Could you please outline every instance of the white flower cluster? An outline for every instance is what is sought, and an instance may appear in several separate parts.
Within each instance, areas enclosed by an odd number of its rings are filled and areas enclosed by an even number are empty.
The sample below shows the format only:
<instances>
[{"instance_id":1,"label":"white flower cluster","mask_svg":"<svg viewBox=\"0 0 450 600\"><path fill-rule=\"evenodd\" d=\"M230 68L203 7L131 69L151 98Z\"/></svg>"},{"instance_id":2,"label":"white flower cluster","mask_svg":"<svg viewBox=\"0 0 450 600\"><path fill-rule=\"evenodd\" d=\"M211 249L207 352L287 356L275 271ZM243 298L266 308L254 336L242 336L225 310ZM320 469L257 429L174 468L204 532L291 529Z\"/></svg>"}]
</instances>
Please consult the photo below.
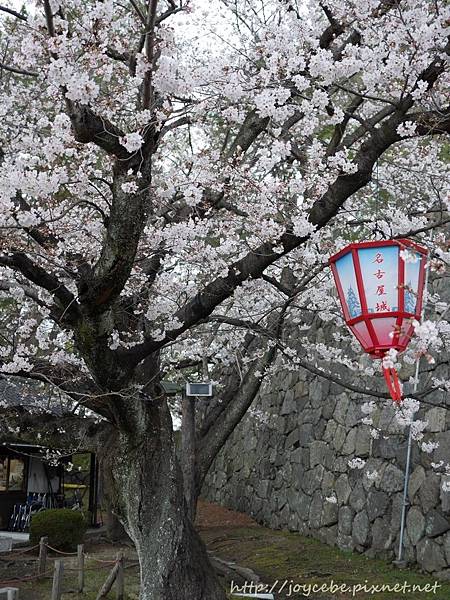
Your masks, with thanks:
<instances>
[{"instance_id":1,"label":"white flower cluster","mask_svg":"<svg viewBox=\"0 0 450 600\"><path fill-rule=\"evenodd\" d=\"M417 400L410 398L405 398L402 402L395 414L395 418L398 424L404 427L411 425L415 413L420 409L420 404Z\"/></svg>"},{"instance_id":2,"label":"white flower cluster","mask_svg":"<svg viewBox=\"0 0 450 600\"><path fill-rule=\"evenodd\" d=\"M352 469L363 469L366 463L366 461L358 457L355 458L348 461L348 466Z\"/></svg>"},{"instance_id":3,"label":"white flower cluster","mask_svg":"<svg viewBox=\"0 0 450 600\"><path fill-rule=\"evenodd\" d=\"M132 153L138 151L142 146L144 140L140 133L136 132L131 133L127 133L124 137L120 138L120 144L125 147L128 152Z\"/></svg>"},{"instance_id":4,"label":"white flower cluster","mask_svg":"<svg viewBox=\"0 0 450 600\"><path fill-rule=\"evenodd\" d=\"M394 348L390 348L383 358L382 361L383 368L389 369L391 368L395 368L397 365L396 358L397 360L398 351Z\"/></svg>"},{"instance_id":5,"label":"white flower cluster","mask_svg":"<svg viewBox=\"0 0 450 600\"><path fill-rule=\"evenodd\" d=\"M439 442L424 442L421 444L421 448L423 452L430 454L439 447Z\"/></svg>"},{"instance_id":6,"label":"white flower cluster","mask_svg":"<svg viewBox=\"0 0 450 600\"><path fill-rule=\"evenodd\" d=\"M397 133L402 137L411 137L415 135L417 127L417 124L411 121L405 121L404 123L400 124L397 128Z\"/></svg>"}]
</instances>

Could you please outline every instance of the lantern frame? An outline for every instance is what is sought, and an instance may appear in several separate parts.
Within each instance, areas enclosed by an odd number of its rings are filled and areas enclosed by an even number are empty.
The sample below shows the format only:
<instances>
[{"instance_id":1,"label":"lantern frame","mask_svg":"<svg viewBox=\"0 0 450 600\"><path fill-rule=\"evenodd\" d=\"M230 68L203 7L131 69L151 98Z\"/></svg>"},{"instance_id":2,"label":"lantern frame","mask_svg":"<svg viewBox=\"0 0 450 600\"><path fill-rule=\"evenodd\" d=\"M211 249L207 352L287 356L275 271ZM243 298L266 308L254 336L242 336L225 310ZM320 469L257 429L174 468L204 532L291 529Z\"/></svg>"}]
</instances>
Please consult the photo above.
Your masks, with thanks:
<instances>
[{"instance_id":1,"label":"lantern frame","mask_svg":"<svg viewBox=\"0 0 450 600\"><path fill-rule=\"evenodd\" d=\"M345 322L360 343L364 350L374 358L382 358L392 347L401 353L406 349L413 332L412 320L420 320L422 311L425 276L425 267L428 250L416 243L408 239L399 239L397 240L386 240L351 243L340 251L329 258L329 264L332 270L344 317ZM387 247L394 246L399 247L398 258L397 284L398 296L398 309L394 311L369 312L368 307L362 272L359 257L358 250L365 248ZM355 317L351 317L349 311L337 267L335 262L351 252L351 254L360 304L361 314ZM414 312L405 311L405 263L400 254L401 249L409 249L421 255L417 286L416 303ZM377 336L377 332L372 321L381 318L391 318L396 320L391 343L387 344L381 343ZM365 323L370 341L369 346L354 326L361 322ZM407 333L402 330L402 326L409 321Z\"/></svg>"}]
</instances>

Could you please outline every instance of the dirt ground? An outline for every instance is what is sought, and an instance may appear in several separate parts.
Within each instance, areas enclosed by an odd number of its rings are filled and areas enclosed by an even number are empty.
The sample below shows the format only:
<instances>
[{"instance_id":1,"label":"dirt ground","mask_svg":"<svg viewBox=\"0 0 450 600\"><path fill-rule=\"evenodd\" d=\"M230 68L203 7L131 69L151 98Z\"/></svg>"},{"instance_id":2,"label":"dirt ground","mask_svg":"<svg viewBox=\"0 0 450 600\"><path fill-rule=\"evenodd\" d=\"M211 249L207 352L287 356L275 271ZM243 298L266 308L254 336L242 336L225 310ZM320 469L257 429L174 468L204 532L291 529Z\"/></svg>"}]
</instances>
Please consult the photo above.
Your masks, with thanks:
<instances>
[{"instance_id":1,"label":"dirt ground","mask_svg":"<svg viewBox=\"0 0 450 600\"><path fill-rule=\"evenodd\" d=\"M214 503L208 502L204 500L200 500L198 504L196 524L199 531L205 530L218 527L224 528L231 527L259 527L258 523L249 516L245 514L234 511Z\"/></svg>"},{"instance_id":2,"label":"dirt ground","mask_svg":"<svg viewBox=\"0 0 450 600\"><path fill-rule=\"evenodd\" d=\"M398 600L403 597L412 600L450 600L450 584L444 584L433 593L427 593L422 591L400 594L393 592L367 593L359 591L355 593L312 592L312 585L320 586L332 582L351 586L363 584L370 585L392 585L406 583L410 585L433 585L434 579L411 570L400 571L385 561L370 559L364 556L341 551L295 533L271 530L261 526L248 516L201 500L198 510L197 527L228 593L231 588L231 580L243 591L242 586L245 581L259 580L260 585L267 585L266 593L273 588L275 600L299 600L308 597L317 600L342 600L353 598L360 600ZM85 543L86 560L85 593L77 594L77 571L76 556L52 555L48 559L46 579L36 579L37 556L21 549L0 556L0 587L7 585L20 588L20 600L49 600L51 592L53 565L55 558L63 558L65 572L62 600L94 600L107 576L118 552L123 552L126 560L125 575L126 600L138 600L139 578L136 553L129 545L105 543L100 530L95 537ZM116 593L112 590L108 597L114 598Z\"/></svg>"}]
</instances>

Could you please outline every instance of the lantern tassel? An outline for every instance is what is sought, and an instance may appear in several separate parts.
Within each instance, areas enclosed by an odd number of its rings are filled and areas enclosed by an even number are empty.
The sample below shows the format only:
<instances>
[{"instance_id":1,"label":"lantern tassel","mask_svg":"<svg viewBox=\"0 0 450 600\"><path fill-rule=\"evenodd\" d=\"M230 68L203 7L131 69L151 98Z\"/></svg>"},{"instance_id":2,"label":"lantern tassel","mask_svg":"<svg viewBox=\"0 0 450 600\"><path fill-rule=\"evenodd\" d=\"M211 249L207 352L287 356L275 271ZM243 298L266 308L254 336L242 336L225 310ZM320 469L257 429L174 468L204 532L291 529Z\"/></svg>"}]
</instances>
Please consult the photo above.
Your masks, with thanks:
<instances>
[{"instance_id":1,"label":"lantern tassel","mask_svg":"<svg viewBox=\"0 0 450 600\"><path fill-rule=\"evenodd\" d=\"M383 372L389 391L394 403L400 404L402 400L402 392L397 372L395 368L387 368L383 367Z\"/></svg>"}]
</instances>

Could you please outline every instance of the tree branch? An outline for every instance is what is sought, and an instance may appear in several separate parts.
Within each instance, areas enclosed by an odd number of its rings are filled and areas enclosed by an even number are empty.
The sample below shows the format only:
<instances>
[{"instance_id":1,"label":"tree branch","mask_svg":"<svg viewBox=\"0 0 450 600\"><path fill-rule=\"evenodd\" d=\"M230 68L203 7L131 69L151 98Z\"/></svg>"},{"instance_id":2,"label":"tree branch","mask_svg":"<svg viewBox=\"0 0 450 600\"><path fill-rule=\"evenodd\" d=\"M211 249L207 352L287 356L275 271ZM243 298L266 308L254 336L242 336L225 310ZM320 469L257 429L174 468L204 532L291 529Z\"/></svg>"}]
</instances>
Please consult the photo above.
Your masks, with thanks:
<instances>
[{"instance_id":1,"label":"tree branch","mask_svg":"<svg viewBox=\"0 0 450 600\"><path fill-rule=\"evenodd\" d=\"M8 7L2 6L0 6L0 11L7 13L23 21L27 21L27 16L12 9Z\"/></svg>"},{"instance_id":2,"label":"tree branch","mask_svg":"<svg viewBox=\"0 0 450 600\"><path fill-rule=\"evenodd\" d=\"M180 328L168 332L162 341L149 340L129 350L130 361L138 363L149 353L153 352L174 340L188 329L211 314L215 307L233 294L234 290L246 280L260 277L268 266L306 242L309 236L299 237L287 230L276 243L265 243L230 265L227 276L218 278L210 283L175 314L176 318L184 324ZM346 200L370 181L373 167L380 156L392 145L401 139L396 129L404 119L404 115L412 104L405 100L392 116L376 130L361 147L355 158L358 167L356 172L339 176L324 195L314 203L309 215L309 221L318 229L324 227L337 213ZM281 246L282 250L273 250Z\"/></svg>"},{"instance_id":3,"label":"tree branch","mask_svg":"<svg viewBox=\"0 0 450 600\"><path fill-rule=\"evenodd\" d=\"M2 69L8 71L12 73L27 76L36 77L39 75L35 72L34 72L4 64L4 63L0 62L0 70Z\"/></svg>"},{"instance_id":4,"label":"tree branch","mask_svg":"<svg viewBox=\"0 0 450 600\"><path fill-rule=\"evenodd\" d=\"M258 116L257 110L253 110L248 113L237 134L226 154L229 159L232 156L237 153L239 148L241 153L245 153L256 139L266 128L270 120L269 117L262 118Z\"/></svg>"},{"instance_id":5,"label":"tree branch","mask_svg":"<svg viewBox=\"0 0 450 600\"><path fill-rule=\"evenodd\" d=\"M8 255L0 255L0 265L10 268L20 273L30 281L49 292L55 299L59 308L59 318L62 322L66 322L72 324L76 323L80 317L79 306L74 296L54 275L50 274L43 268L34 262L23 252L14 252Z\"/></svg>"},{"instance_id":6,"label":"tree branch","mask_svg":"<svg viewBox=\"0 0 450 600\"><path fill-rule=\"evenodd\" d=\"M296 360L296 365L297 365L317 376L321 377L339 385L344 388L357 393L382 399L391 399L390 394L357 386L342 380L336 376L319 369L304 361L300 360ZM431 388L417 394L408 394L408 397L419 400L421 402L430 406L444 408L450 411L450 406L443 404L436 403L424 400L425 397L436 390L436 388Z\"/></svg>"},{"instance_id":7,"label":"tree branch","mask_svg":"<svg viewBox=\"0 0 450 600\"><path fill-rule=\"evenodd\" d=\"M120 138L124 137L124 132L119 128L114 125L107 119L96 114L90 107L73 102L66 98L67 113L71 121L73 131L76 140L81 143L94 143L108 153L123 161L127 161L132 155L129 154L125 147L120 144Z\"/></svg>"}]
</instances>

